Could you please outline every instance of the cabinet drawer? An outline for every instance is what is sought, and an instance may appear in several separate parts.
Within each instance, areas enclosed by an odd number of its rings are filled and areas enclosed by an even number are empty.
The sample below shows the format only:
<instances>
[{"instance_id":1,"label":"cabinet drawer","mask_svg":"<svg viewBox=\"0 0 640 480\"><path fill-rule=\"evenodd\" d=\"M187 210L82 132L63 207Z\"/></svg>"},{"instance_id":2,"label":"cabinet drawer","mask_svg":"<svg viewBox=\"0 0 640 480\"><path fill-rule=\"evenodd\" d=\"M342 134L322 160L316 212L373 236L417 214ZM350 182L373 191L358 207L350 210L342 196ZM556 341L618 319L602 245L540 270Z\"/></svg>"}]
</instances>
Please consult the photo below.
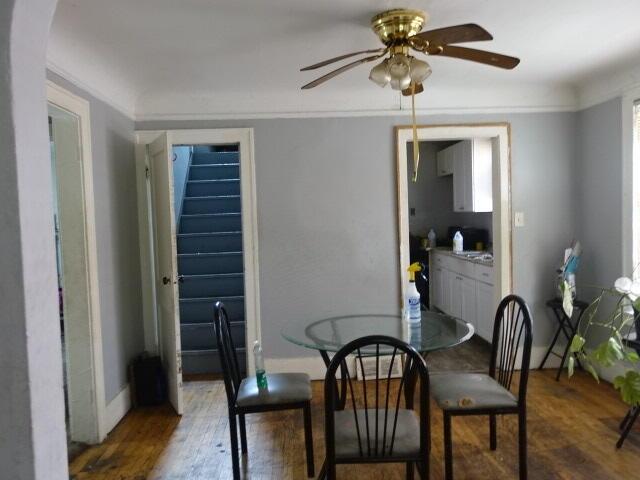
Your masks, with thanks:
<instances>
[{"instance_id":1,"label":"cabinet drawer","mask_svg":"<svg viewBox=\"0 0 640 480\"><path fill-rule=\"evenodd\" d=\"M475 278L480 281L492 285L495 283L494 276L494 268L490 266L475 264Z\"/></svg>"}]
</instances>

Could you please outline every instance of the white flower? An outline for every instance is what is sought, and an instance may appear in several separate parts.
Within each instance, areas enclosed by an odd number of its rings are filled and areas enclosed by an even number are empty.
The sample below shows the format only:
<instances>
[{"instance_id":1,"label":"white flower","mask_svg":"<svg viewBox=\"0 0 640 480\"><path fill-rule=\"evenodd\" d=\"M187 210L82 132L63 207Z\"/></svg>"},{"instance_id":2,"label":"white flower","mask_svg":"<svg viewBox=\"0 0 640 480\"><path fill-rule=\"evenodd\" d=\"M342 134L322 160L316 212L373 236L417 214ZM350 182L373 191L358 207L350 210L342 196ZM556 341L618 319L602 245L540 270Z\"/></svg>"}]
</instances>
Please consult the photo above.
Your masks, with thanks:
<instances>
[{"instance_id":1,"label":"white flower","mask_svg":"<svg viewBox=\"0 0 640 480\"><path fill-rule=\"evenodd\" d=\"M614 284L614 288L620 293L629 297L631 301L635 301L640 295L640 281L633 281L627 277L621 277L616 280Z\"/></svg>"}]
</instances>

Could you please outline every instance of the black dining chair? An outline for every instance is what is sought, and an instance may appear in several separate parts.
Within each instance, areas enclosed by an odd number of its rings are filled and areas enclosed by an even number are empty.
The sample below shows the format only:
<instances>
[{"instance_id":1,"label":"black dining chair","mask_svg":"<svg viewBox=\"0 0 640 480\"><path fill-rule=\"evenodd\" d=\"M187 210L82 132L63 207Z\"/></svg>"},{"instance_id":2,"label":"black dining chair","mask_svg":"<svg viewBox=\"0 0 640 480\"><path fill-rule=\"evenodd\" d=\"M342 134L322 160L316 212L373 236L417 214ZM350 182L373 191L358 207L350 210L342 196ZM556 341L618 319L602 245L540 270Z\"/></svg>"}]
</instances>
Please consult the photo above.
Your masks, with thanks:
<instances>
[{"instance_id":1,"label":"black dining chair","mask_svg":"<svg viewBox=\"0 0 640 480\"><path fill-rule=\"evenodd\" d=\"M307 477L314 477L314 466L311 409L311 401L312 395L309 375L298 373L267 374L268 389L258 389L256 376L241 378L240 370L226 310L222 302L217 302L215 306L214 327L221 362L228 405L229 423L231 442L231 451L234 480L240 480L236 416L239 421L242 453L247 454L245 414L284 410L299 409L303 410L307 467Z\"/></svg>"},{"instance_id":2,"label":"black dining chair","mask_svg":"<svg viewBox=\"0 0 640 480\"><path fill-rule=\"evenodd\" d=\"M429 479L430 424L429 419L429 378L426 364L418 352L409 345L395 338L375 335L361 338L348 343L335 354L327 370L324 387L325 405L325 438L326 458L319 479L336 480L336 464L384 463L406 463L406 479L412 479L416 465L422 480ZM336 398L336 372L353 354L360 367L360 380L354 379L348 368L342 368L342 374L347 376L348 394L345 409L341 409ZM417 414L413 408L413 390L416 380L420 380L420 410ZM394 367L401 362L404 355L404 368L399 379L393 379ZM375 366L364 367L363 357L375 358ZM381 367L378 360L382 355L388 363ZM405 397L405 408L401 408L403 393Z\"/></svg>"},{"instance_id":3,"label":"black dining chair","mask_svg":"<svg viewBox=\"0 0 640 480\"><path fill-rule=\"evenodd\" d=\"M492 350L488 374L466 373L452 373L433 375L431 379L431 392L438 406L443 410L444 422L445 466L445 479L453 480L453 459L451 425L453 416L488 415L490 430L490 447L492 451L497 448L496 415L518 414L519 434L519 479L527 479L526 401L526 395L532 343L532 323L530 310L523 299L515 295L509 295L500 302L496 312L492 342ZM514 373L519 363L520 373L516 393L512 393Z\"/></svg>"}]
</instances>

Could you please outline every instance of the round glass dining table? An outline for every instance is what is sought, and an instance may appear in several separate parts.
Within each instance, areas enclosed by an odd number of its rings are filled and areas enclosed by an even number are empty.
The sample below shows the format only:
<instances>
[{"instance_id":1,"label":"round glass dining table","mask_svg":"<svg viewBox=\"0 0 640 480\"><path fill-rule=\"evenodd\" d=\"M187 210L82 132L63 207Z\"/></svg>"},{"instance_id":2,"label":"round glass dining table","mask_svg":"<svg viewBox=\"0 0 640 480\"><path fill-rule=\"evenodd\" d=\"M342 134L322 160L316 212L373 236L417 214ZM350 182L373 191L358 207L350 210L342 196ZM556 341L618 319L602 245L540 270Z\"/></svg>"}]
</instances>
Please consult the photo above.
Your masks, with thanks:
<instances>
[{"instance_id":1,"label":"round glass dining table","mask_svg":"<svg viewBox=\"0 0 640 480\"><path fill-rule=\"evenodd\" d=\"M398 314L380 314L380 313L338 316L310 321L293 320L284 325L281 331L282 336L293 343L311 349L318 350L327 368L331 361L328 352L336 352L351 341L364 336L379 335L394 337L408 343L424 356L428 353L456 346L472 337L474 332L473 325L460 319L432 311L423 311L420 324L409 324ZM347 394L346 371L347 367L344 361L341 365L341 388L336 393L338 409L344 408ZM412 401L415 378L410 374L413 380L407 382L405 393L408 402ZM376 354L375 350L360 349L359 354L363 356ZM380 347L378 354L395 354L394 348L390 348L388 352Z\"/></svg>"},{"instance_id":2,"label":"round glass dining table","mask_svg":"<svg viewBox=\"0 0 640 480\"><path fill-rule=\"evenodd\" d=\"M433 311L423 311L421 321L418 325L408 323L398 314L365 314L330 317L311 321L293 320L284 325L281 331L282 336L290 342L307 348L319 350L328 365L327 352L335 352L351 341L364 336L375 335L384 335L393 337L406 342L422 354L452 347L469 340L474 332L473 325L460 319Z\"/></svg>"}]
</instances>

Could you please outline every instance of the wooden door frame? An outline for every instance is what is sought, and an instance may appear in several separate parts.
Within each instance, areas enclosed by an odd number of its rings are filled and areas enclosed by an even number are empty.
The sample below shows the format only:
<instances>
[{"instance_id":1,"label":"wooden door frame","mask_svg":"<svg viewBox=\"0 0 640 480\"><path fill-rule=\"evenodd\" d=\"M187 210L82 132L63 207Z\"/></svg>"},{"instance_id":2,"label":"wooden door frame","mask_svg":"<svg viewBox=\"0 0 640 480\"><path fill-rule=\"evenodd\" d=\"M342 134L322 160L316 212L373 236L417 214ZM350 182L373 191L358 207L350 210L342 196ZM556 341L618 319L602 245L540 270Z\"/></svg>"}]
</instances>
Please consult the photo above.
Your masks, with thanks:
<instances>
[{"instance_id":1,"label":"wooden door frame","mask_svg":"<svg viewBox=\"0 0 640 480\"><path fill-rule=\"evenodd\" d=\"M492 162L493 194L493 210L492 221L495 277L495 304L513 291L511 185L511 138L510 123L455 124L435 125L419 125L417 132L419 141L431 141L454 140L469 138L486 138L497 139L499 146L499 163ZM408 274L406 269L409 264L409 243L407 149L406 144L413 141L411 125L395 126L396 140L397 180L397 214L398 220L400 301L402 305L408 283Z\"/></svg>"},{"instance_id":2,"label":"wooden door frame","mask_svg":"<svg viewBox=\"0 0 640 480\"><path fill-rule=\"evenodd\" d=\"M48 104L67 112L77 118L80 131L80 156L81 166L80 181L64 185L67 196L59 197L58 202L70 201L74 203L73 208L78 208L76 200L80 199L82 214L73 225L81 231L76 232L83 240L83 248L79 248L73 241L65 241L65 234L61 231L61 246L66 259L84 266L82 275L74 275L69 281L79 287L71 289L76 297L73 302L65 301L65 317L83 319L82 321L65 323L65 332L68 338L81 338L80 352L67 357L67 378L68 382L71 440L93 444L100 443L108 434L101 323L94 196L93 163L91 140L91 122L89 102L48 80L46 86Z\"/></svg>"},{"instance_id":3,"label":"wooden door frame","mask_svg":"<svg viewBox=\"0 0 640 480\"><path fill-rule=\"evenodd\" d=\"M245 301L247 373L253 376L255 368L250 359L251 346L257 340L261 340L261 332L257 208L254 148L254 132L252 128L230 128L228 129L193 129L136 131L136 154L139 207L138 208L140 235L141 262L144 308L145 346L148 351L157 352L158 341L156 304L153 237L150 232L150 199L149 184L146 174L148 163L145 147L164 132L168 132L172 146L183 145L205 145L238 144L240 154L242 223Z\"/></svg>"}]
</instances>

